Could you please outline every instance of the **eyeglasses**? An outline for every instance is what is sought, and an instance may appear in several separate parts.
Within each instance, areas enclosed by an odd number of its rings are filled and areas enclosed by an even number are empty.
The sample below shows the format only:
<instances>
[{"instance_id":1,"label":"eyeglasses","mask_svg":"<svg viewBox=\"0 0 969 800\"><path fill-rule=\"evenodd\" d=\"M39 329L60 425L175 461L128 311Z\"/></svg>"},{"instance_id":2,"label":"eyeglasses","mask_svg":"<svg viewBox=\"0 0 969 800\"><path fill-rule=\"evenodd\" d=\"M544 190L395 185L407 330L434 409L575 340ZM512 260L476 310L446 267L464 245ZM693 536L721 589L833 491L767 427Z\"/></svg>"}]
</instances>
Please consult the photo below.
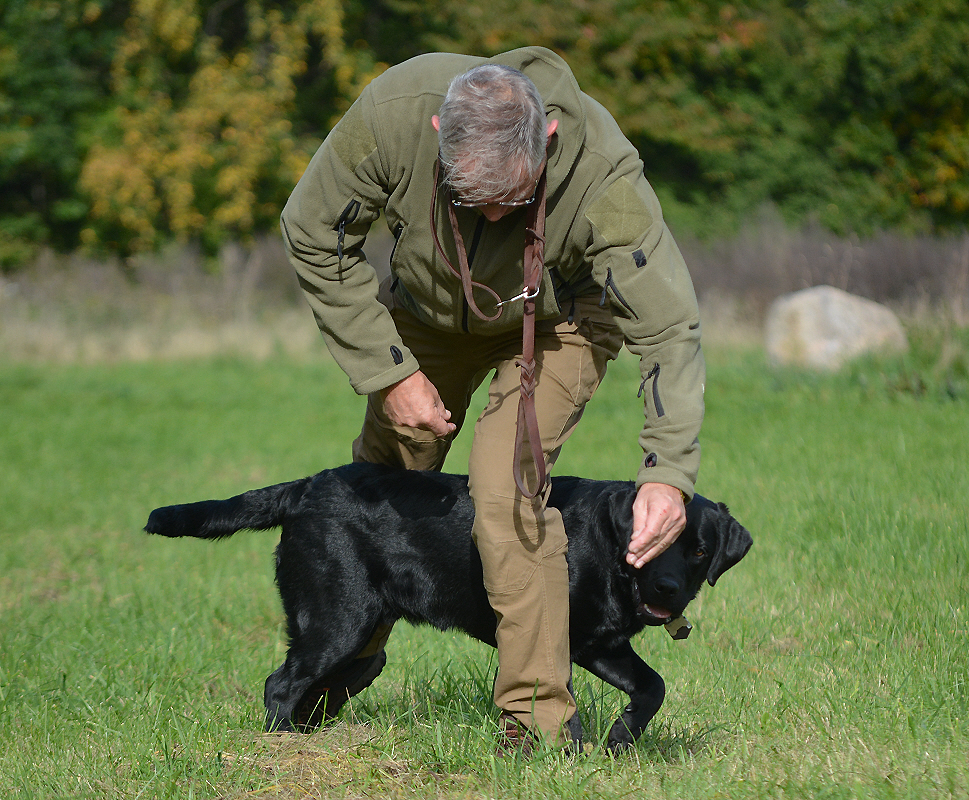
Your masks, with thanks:
<instances>
[{"instance_id":1,"label":"eyeglasses","mask_svg":"<svg viewBox=\"0 0 969 800\"><path fill-rule=\"evenodd\" d=\"M537 184L530 198L507 201L477 202L464 201L459 198L454 197L453 194L450 202L453 206L461 208L478 208L490 205L494 205L504 207L521 207L529 205L535 202L537 193Z\"/></svg>"}]
</instances>

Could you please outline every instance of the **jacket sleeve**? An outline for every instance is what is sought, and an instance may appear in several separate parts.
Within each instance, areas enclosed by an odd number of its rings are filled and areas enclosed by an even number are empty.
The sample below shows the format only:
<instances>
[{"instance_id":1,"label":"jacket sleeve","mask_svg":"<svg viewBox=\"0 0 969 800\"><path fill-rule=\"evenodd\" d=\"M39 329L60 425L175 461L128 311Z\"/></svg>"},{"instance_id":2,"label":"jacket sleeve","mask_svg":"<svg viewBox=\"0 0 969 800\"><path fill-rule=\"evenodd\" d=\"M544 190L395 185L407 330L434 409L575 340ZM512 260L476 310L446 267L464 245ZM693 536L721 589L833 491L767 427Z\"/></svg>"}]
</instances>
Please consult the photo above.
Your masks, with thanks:
<instances>
[{"instance_id":1,"label":"jacket sleeve","mask_svg":"<svg viewBox=\"0 0 969 800\"><path fill-rule=\"evenodd\" d=\"M593 275L613 308L629 349L640 357L642 383L639 390L644 402L645 424L639 438L644 453L637 475L637 486L650 482L669 484L692 498L699 467L700 451L698 436L704 413L703 398L705 367L700 345L699 312L692 282L681 254L663 220L659 202L645 178L638 157L625 160L596 191L584 214L591 228L587 258L592 264Z\"/></svg>"},{"instance_id":2,"label":"jacket sleeve","mask_svg":"<svg viewBox=\"0 0 969 800\"><path fill-rule=\"evenodd\" d=\"M400 339L388 310L378 300L378 278L362 249L368 231L384 206L388 188L381 173L371 94L365 90L318 149L281 214L281 228L285 247L327 346L359 395L385 388L417 371L419 365Z\"/></svg>"}]
</instances>

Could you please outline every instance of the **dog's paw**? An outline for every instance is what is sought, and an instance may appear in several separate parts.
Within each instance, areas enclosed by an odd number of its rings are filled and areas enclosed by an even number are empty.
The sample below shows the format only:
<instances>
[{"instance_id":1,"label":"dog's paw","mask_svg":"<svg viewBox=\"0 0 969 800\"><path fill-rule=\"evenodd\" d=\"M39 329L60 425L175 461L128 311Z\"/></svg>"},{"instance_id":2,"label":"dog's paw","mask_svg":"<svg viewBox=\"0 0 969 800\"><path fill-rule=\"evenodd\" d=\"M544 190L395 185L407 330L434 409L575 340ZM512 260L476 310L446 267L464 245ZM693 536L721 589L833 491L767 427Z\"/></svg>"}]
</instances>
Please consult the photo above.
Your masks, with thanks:
<instances>
[{"instance_id":1,"label":"dog's paw","mask_svg":"<svg viewBox=\"0 0 969 800\"><path fill-rule=\"evenodd\" d=\"M610 752L617 753L622 752L632 747L635 740L624 720L620 718L616 720L611 729L607 741L607 747Z\"/></svg>"},{"instance_id":2,"label":"dog's paw","mask_svg":"<svg viewBox=\"0 0 969 800\"><path fill-rule=\"evenodd\" d=\"M629 702L623 713L614 723L609 734L607 744L608 749L613 752L620 752L632 746L642 733L652 716L643 714L636 702Z\"/></svg>"},{"instance_id":3,"label":"dog's paw","mask_svg":"<svg viewBox=\"0 0 969 800\"><path fill-rule=\"evenodd\" d=\"M265 733L297 733L292 721L288 717L278 716L274 714L267 714L264 726Z\"/></svg>"}]
</instances>

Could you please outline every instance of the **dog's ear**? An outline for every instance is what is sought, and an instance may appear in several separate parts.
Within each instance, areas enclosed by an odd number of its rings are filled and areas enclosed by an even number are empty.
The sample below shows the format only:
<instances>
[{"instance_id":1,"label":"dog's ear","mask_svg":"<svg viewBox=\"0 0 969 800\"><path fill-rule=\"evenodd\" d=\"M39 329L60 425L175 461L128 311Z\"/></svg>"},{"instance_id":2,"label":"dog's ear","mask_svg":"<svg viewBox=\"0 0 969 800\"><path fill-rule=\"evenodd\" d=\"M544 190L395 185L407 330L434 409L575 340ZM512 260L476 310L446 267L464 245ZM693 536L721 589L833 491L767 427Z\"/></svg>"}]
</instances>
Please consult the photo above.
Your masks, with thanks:
<instances>
[{"instance_id":1,"label":"dog's ear","mask_svg":"<svg viewBox=\"0 0 969 800\"><path fill-rule=\"evenodd\" d=\"M714 558L708 570L707 581L713 587L717 580L722 574L735 565L744 557L752 545L752 535L730 514L726 505L719 503L710 523L715 526Z\"/></svg>"},{"instance_id":2,"label":"dog's ear","mask_svg":"<svg viewBox=\"0 0 969 800\"><path fill-rule=\"evenodd\" d=\"M618 490L611 492L608 496L609 521L612 535L625 554L631 537L633 522L633 504L637 493L632 483L617 484Z\"/></svg>"}]
</instances>

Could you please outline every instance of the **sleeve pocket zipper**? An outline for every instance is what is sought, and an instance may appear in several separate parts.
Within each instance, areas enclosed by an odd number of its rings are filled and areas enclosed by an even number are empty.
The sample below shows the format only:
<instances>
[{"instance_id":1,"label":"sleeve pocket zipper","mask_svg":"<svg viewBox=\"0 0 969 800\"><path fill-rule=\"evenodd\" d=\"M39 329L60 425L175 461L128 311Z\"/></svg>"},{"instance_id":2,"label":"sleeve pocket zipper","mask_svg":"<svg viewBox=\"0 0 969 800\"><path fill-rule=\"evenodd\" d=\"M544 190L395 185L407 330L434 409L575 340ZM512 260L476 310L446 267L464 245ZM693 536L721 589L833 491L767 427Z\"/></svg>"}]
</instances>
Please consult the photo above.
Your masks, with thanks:
<instances>
[{"instance_id":1,"label":"sleeve pocket zipper","mask_svg":"<svg viewBox=\"0 0 969 800\"><path fill-rule=\"evenodd\" d=\"M611 290L615 298L623 308L625 308L635 319L639 319L638 315L625 299L619 291L617 286L613 277L612 268L607 268L607 275L599 305L600 307L604 307L608 296L607 290Z\"/></svg>"},{"instance_id":2,"label":"sleeve pocket zipper","mask_svg":"<svg viewBox=\"0 0 969 800\"><path fill-rule=\"evenodd\" d=\"M360 201L353 199L346 207L341 214L334 229L338 233L337 246L337 255L341 265L344 251L344 244L345 228L348 223L352 223L358 215L361 207Z\"/></svg>"},{"instance_id":3,"label":"sleeve pocket zipper","mask_svg":"<svg viewBox=\"0 0 969 800\"><path fill-rule=\"evenodd\" d=\"M665 416L665 411L660 398L658 384L660 372L660 367L659 363L654 363L653 367L644 378L639 388L637 398L642 398L647 381L652 380L652 395L657 417L661 417Z\"/></svg>"}]
</instances>

